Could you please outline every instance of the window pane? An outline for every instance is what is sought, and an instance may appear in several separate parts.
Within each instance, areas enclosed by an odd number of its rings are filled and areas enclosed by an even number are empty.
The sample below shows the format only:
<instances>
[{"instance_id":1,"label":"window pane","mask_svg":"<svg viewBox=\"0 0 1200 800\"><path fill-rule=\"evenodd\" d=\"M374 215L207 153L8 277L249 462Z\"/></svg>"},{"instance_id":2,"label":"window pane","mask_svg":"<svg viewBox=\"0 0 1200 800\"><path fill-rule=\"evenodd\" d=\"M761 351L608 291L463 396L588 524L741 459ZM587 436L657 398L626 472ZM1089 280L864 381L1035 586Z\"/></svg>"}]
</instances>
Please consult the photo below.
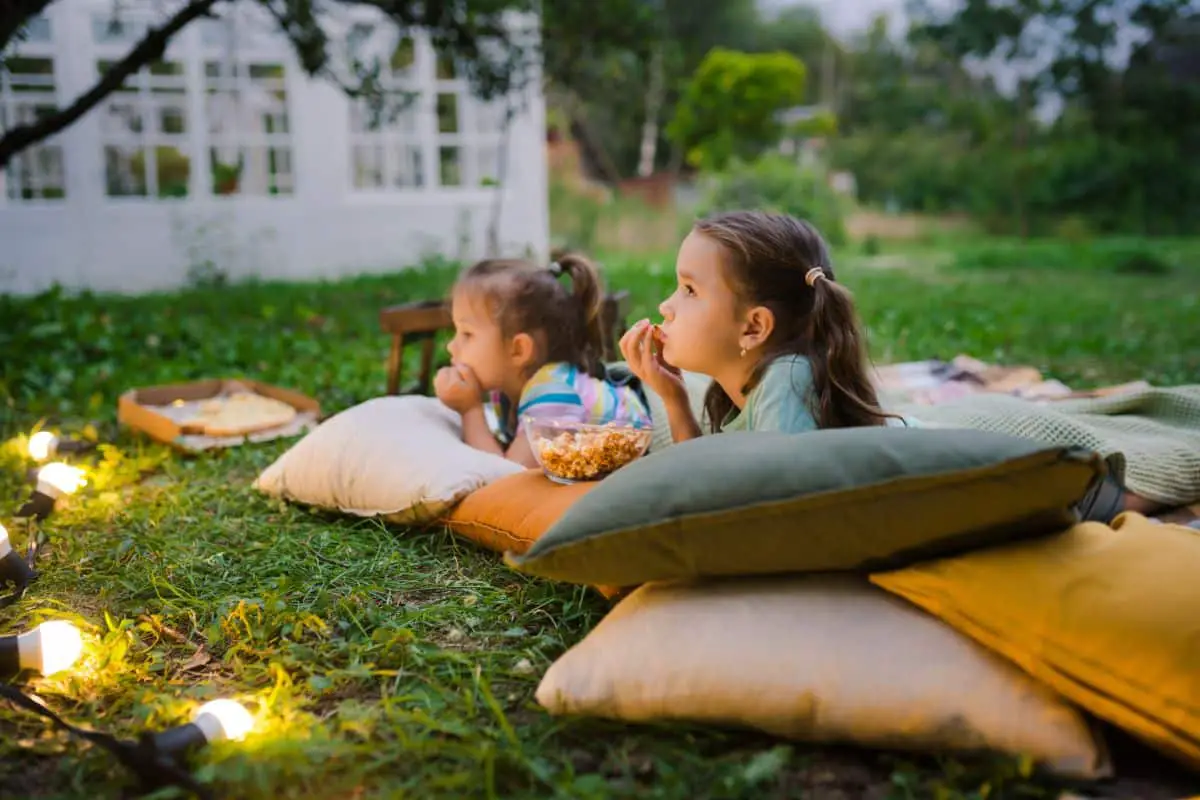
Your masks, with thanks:
<instances>
[{"instance_id":1,"label":"window pane","mask_svg":"<svg viewBox=\"0 0 1200 800\"><path fill-rule=\"evenodd\" d=\"M152 92L151 101L156 110L157 130L163 134L176 135L186 133L187 129L186 121L187 115L187 97L184 91L159 89Z\"/></svg>"},{"instance_id":2,"label":"window pane","mask_svg":"<svg viewBox=\"0 0 1200 800\"><path fill-rule=\"evenodd\" d=\"M499 172L501 147L497 146L481 146L477 152L477 176L481 186L498 186L500 178Z\"/></svg>"},{"instance_id":3,"label":"window pane","mask_svg":"<svg viewBox=\"0 0 1200 800\"><path fill-rule=\"evenodd\" d=\"M96 43L118 43L133 42L144 37L148 30L148 24L144 21L127 19L125 15L114 13L94 16L92 22L93 38Z\"/></svg>"},{"instance_id":4,"label":"window pane","mask_svg":"<svg viewBox=\"0 0 1200 800\"><path fill-rule=\"evenodd\" d=\"M269 190L271 194L282 195L290 195L294 189L294 178L290 147L274 147L267 150L267 165L270 182Z\"/></svg>"},{"instance_id":5,"label":"window pane","mask_svg":"<svg viewBox=\"0 0 1200 800\"><path fill-rule=\"evenodd\" d=\"M393 178L393 185L397 188L418 188L424 184L421 148L411 145L399 145L396 150L396 169Z\"/></svg>"},{"instance_id":6,"label":"window pane","mask_svg":"<svg viewBox=\"0 0 1200 800\"><path fill-rule=\"evenodd\" d=\"M236 148L220 147L210 148L210 171L212 183L212 193L218 195L229 195L238 193L240 188L242 167L242 155Z\"/></svg>"},{"instance_id":7,"label":"window pane","mask_svg":"<svg viewBox=\"0 0 1200 800\"><path fill-rule=\"evenodd\" d=\"M147 196L145 160L144 151L140 148L125 148L114 146L106 146L104 150L106 174L106 194L113 197L132 196Z\"/></svg>"},{"instance_id":8,"label":"window pane","mask_svg":"<svg viewBox=\"0 0 1200 800\"><path fill-rule=\"evenodd\" d=\"M191 168L190 159L185 153L176 147L160 146L155 149L157 188L159 197L168 198L182 198L188 195Z\"/></svg>"},{"instance_id":9,"label":"window pane","mask_svg":"<svg viewBox=\"0 0 1200 800\"><path fill-rule=\"evenodd\" d=\"M382 147L375 145L361 145L353 147L352 154L353 183L356 188L381 188L384 184L384 174L383 151Z\"/></svg>"},{"instance_id":10,"label":"window pane","mask_svg":"<svg viewBox=\"0 0 1200 800\"><path fill-rule=\"evenodd\" d=\"M53 59L47 58L10 57L5 69L0 72L0 108L0 131L19 125L35 123L54 114L58 108ZM65 194L64 154L61 147L51 141L33 146L15 155L5 170L5 195L14 200L61 199ZM29 34L34 38L50 33L48 27L36 22Z\"/></svg>"},{"instance_id":11,"label":"window pane","mask_svg":"<svg viewBox=\"0 0 1200 800\"><path fill-rule=\"evenodd\" d=\"M26 41L33 42L48 42L52 40L52 32L50 20L41 14L28 20L26 24L24 33Z\"/></svg>"},{"instance_id":12,"label":"window pane","mask_svg":"<svg viewBox=\"0 0 1200 800\"><path fill-rule=\"evenodd\" d=\"M149 71L151 75L160 77L179 76L183 76L183 65L178 62L160 62L153 63L149 67Z\"/></svg>"},{"instance_id":13,"label":"window pane","mask_svg":"<svg viewBox=\"0 0 1200 800\"><path fill-rule=\"evenodd\" d=\"M10 199L24 200L62 199L65 195L65 173L61 146L43 145L30 148L15 155L7 170L7 194Z\"/></svg>"},{"instance_id":14,"label":"window pane","mask_svg":"<svg viewBox=\"0 0 1200 800\"><path fill-rule=\"evenodd\" d=\"M458 109L458 94L448 93L438 94L437 103L438 129L440 133L455 133L459 132Z\"/></svg>"},{"instance_id":15,"label":"window pane","mask_svg":"<svg viewBox=\"0 0 1200 800\"><path fill-rule=\"evenodd\" d=\"M411 37L405 36L400 39L392 55L390 61L391 70L394 75L401 76L408 74L415 63L415 46Z\"/></svg>"},{"instance_id":16,"label":"window pane","mask_svg":"<svg viewBox=\"0 0 1200 800\"><path fill-rule=\"evenodd\" d=\"M440 172L440 185L447 187L461 186L460 147L444 147L439 148Z\"/></svg>"}]
</instances>

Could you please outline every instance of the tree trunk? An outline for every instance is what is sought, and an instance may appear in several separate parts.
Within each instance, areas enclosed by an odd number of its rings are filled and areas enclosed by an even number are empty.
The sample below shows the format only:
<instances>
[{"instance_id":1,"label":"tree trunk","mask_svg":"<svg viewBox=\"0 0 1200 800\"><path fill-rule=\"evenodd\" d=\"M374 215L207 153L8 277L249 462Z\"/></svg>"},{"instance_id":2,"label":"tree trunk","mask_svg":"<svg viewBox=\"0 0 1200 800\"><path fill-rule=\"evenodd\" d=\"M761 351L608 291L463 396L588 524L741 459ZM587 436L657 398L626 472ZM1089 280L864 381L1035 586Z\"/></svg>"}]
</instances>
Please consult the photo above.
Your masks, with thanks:
<instances>
[{"instance_id":1,"label":"tree trunk","mask_svg":"<svg viewBox=\"0 0 1200 800\"><path fill-rule=\"evenodd\" d=\"M649 64L649 79L645 99L645 117L642 129L639 163L637 173L640 177L648 177L653 174L656 162L659 128L659 115L663 104L664 74L662 46L658 44L654 49Z\"/></svg>"},{"instance_id":2,"label":"tree trunk","mask_svg":"<svg viewBox=\"0 0 1200 800\"><path fill-rule=\"evenodd\" d=\"M1028 116L1030 112L1028 98L1028 88L1025 81L1021 80L1018 90L1018 114L1014 139L1015 151L1017 156L1014 174L1013 193L1014 207L1019 237L1024 240L1029 237L1029 225L1026 210L1025 193L1028 141Z\"/></svg>"}]
</instances>

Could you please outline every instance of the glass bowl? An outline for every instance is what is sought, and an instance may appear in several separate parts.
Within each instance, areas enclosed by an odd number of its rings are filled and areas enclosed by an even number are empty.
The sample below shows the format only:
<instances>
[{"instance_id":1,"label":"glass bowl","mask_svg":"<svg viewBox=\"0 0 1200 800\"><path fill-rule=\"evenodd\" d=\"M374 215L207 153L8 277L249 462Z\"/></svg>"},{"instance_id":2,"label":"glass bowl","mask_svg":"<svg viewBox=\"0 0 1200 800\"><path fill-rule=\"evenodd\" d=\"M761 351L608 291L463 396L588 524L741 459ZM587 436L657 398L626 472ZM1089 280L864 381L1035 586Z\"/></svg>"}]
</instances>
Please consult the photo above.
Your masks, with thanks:
<instances>
[{"instance_id":1,"label":"glass bowl","mask_svg":"<svg viewBox=\"0 0 1200 800\"><path fill-rule=\"evenodd\" d=\"M625 421L617 421L601 424L571 419L537 418L527 416L523 420L523 427L537 461L549 479L558 483L567 484L599 480L644 455L652 441L652 427L648 424L640 425Z\"/></svg>"}]
</instances>

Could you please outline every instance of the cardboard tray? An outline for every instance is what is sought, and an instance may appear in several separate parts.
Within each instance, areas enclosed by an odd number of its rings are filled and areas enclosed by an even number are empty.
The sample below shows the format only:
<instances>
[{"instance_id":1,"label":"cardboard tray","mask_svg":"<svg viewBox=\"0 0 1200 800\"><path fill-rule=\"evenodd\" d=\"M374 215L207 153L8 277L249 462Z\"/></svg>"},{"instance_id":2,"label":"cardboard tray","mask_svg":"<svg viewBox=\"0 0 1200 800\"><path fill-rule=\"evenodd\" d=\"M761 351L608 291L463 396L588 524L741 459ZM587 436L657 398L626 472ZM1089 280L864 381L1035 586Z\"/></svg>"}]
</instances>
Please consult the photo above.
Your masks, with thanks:
<instances>
[{"instance_id":1,"label":"cardboard tray","mask_svg":"<svg viewBox=\"0 0 1200 800\"><path fill-rule=\"evenodd\" d=\"M190 452L195 452L267 441L306 433L316 427L320 419L320 405L318 401L301 393L248 379L211 379L178 384L136 388L122 394L118 402L118 422L146 434L156 440ZM217 437L185 432L181 426L182 422L195 414L199 402L238 391L249 391L287 403L297 410L297 415L287 424L242 435Z\"/></svg>"}]
</instances>

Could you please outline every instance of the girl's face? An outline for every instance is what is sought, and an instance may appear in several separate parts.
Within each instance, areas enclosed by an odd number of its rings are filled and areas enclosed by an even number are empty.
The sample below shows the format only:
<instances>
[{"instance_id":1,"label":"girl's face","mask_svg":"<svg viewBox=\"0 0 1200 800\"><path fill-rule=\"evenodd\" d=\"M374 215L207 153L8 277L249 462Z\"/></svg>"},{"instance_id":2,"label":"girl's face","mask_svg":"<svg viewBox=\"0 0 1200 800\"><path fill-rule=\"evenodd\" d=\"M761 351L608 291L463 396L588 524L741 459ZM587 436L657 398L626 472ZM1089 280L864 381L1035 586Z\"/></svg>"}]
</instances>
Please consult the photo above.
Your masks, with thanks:
<instances>
[{"instance_id":1,"label":"girl's face","mask_svg":"<svg viewBox=\"0 0 1200 800\"><path fill-rule=\"evenodd\" d=\"M663 317L662 330L663 335L662 354L667 363L682 370L700 373L717 377L746 362L741 357L745 327L738 299L725 274L723 249L717 242L693 231L681 244L676 263L677 289L658 307Z\"/></svg>"},{"instance_id":2,"label":"girl's face","mask_svg":"<svg viewBox=\"0 0 1200 800\"><path fill-rule=\"evenodd\" d=\"M455 335L446 347L454 364L467 366L472 370L485 391L504 390L509 376L510 349L505 341L499 326L492 318L483 299L465 291L455 291L451 305Z\"/></svg>"}]
</instances>

